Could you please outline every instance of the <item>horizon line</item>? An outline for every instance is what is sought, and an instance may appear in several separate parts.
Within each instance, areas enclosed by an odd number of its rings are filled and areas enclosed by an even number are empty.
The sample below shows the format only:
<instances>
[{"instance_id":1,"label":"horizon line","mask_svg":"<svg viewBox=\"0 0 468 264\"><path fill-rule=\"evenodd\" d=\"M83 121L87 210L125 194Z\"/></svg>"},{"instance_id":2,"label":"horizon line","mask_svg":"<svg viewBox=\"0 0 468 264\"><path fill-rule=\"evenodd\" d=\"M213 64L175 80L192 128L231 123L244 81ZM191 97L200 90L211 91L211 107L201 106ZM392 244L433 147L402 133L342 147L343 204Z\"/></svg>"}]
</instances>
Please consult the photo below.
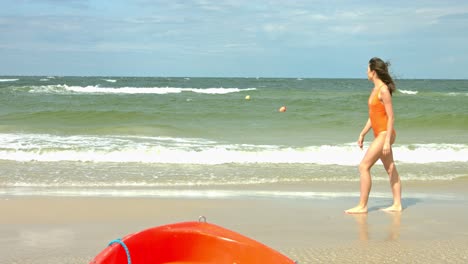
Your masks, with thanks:
<instances>
[{"instance_id":1,"label":"horizon line","mask_svg":"<svg viewBox=\"0 0 468 264\"><path fill-rule=\"evenodd\" d=\"M55 74L47 75L32 75L0 75L0 77L61 77L59 78L68 77L83 77L106 78L110 77L115 78L208 78L221 78L232 78L261 79L259 78L266 79L347 79L364 80L367 78L349 77L290 77L252 76L198 76L156 76L134 75L53 75ZM395 80L455 80L468 80L464 78L392 78Z\"/></svg>"}]
</instances>

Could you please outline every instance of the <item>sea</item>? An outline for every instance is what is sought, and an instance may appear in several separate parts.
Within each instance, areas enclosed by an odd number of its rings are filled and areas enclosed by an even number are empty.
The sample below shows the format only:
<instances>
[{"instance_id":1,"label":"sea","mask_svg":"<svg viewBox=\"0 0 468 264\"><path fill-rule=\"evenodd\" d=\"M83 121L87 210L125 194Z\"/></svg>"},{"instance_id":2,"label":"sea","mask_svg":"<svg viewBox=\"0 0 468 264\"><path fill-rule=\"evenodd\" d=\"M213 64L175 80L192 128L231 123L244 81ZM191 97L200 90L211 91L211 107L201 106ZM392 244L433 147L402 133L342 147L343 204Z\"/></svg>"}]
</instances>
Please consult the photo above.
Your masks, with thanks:
<instances>
[{"instance_id":1,"label":"sea","mask_svg":"<svg viewBox=\"0 0 468 264\"><path fill-rule=\"evenodd\" d=\"M322 197L359 195L357 188L344 192L285 191L283 187L291 185L300 186L331 185L342 182L359 182L358 165L373 138L372 130L368 134L362 151L355 142L368 117L367 99L374 85L365 79L247 78L137 77L1 76L0 81L0 196L157 197L215 198L232 197ZM392 96L397 136L393 149L393 154L403 182L436 183L468 179L468 80L404 80L396 80L397 91ZM379 161L374 168L373 181L389 181ZM281 106L287 107L285 112L278 111Z\"/></svg>"}]
</instances>

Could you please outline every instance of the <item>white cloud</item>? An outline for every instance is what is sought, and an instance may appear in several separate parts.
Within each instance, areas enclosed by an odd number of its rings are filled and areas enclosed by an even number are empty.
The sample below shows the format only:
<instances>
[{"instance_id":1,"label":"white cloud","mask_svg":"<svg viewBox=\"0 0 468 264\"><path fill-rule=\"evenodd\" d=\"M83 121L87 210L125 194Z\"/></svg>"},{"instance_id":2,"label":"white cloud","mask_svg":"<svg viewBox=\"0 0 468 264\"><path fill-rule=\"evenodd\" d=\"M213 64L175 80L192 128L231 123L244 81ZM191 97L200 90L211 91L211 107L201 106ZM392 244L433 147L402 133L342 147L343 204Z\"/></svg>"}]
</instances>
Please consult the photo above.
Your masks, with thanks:
<instances>
[{"instance_id":1,"label":"white cloud","mask_svg":"<svg viewBox=\"0 0 468 264\"><path fill-rule=\"evenodd\" d=\"M321 21L326 21L330 20L330 17L327 16L322 14L311 14L309 17L312 19L310 20Z\"/></svg>"},{"instance_id":2,"label":"white cloud","mask_svg":"<svg viewBox=\"0 0 468 264\"><path fill-rule=\"evenodd\" d=\"M343 34L357 34L361 33L368 32L368 28L364 25L356 24L358 25L346 25L334 26L330 27L331 30L336 33Z\"/></svg>"},{"instance_id":3,"label":"white cloud","mask_svg":"<svg viewBox=\"0 0 468 264\"><path fill-rule=\"evenodd\" d=\"M269 33L280 33L285 31L286 30L286 26L281 24L272 24L271 23L263 25L264 32L265 31Z\"/></svg>"}]
</instances>

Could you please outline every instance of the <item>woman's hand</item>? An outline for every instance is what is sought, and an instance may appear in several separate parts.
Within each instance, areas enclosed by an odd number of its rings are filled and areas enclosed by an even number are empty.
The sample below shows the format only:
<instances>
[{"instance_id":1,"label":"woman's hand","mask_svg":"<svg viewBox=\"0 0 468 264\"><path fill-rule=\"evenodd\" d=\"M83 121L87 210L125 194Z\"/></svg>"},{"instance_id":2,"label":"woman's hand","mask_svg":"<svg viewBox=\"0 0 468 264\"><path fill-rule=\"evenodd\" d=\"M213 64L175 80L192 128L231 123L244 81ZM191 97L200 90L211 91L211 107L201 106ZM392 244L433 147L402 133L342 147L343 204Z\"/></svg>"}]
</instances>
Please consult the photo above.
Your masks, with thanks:
<instances>
[{"instance_id":1,"label":"woman's hand","mask_svg":"<svg viewBox=\"0 0 468 264\"><path fill-rule=\"evenodd\" d=\"M361 134L360 134L357 142L359 147L362 149L363 149L364 136Z\"/></svg>"},{"instance_id":2,"label":"woman's hand","mask_svg":"<svg viewBox=\"0 0 468 264\"><path fill-rule=\"evenodd\" d=\"M383 155L387 155L391 153L391 147L390 143L386 142L385 141L382 152Z\"/></svg>"}]
</instances>

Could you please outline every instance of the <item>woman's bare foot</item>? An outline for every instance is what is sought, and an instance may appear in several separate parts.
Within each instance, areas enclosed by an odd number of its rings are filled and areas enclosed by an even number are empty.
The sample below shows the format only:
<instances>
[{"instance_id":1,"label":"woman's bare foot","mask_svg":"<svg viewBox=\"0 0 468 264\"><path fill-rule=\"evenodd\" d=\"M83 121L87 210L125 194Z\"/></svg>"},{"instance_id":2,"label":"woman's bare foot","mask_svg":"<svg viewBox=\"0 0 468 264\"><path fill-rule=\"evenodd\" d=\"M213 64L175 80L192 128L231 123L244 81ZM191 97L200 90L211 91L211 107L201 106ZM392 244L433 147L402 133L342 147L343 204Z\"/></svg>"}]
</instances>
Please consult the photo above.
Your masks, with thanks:
<instances>
[{"instance_id":1,"label":"woman's bare foot","mask_svg":"<svg viewBox=\"0 0 468 264\"><path fill-rule=\"evenodd\" d=\"M385 208L381 209L382 211L389 212L401 212L402 210L402 206L400 205L392 205L392 206Z\"/></svg>"},{"instance_id":2,"label":"woman's bare foot","mask_svg":"<svg viewBox=\"0 0 468 264\"><path fill-rule=\"evenodd\" d=\"M351 214L358 214L367 213L368 209L367 206L359 206L359 205L355 207L344 211L346 212L344 213Z\"/></svg>"}]
</instances>

